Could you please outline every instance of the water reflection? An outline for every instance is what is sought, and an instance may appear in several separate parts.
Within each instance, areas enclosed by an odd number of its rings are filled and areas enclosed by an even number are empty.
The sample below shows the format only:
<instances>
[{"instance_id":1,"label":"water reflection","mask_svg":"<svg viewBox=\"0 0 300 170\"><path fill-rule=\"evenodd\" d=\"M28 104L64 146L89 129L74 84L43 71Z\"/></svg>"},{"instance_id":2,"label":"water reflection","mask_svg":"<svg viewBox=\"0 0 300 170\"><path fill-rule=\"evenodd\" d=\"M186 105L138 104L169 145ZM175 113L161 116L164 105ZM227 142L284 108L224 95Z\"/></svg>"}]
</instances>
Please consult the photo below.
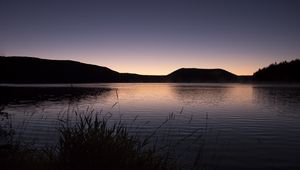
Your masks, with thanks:
<instances>
[{"instance_id":1,"label":"water reflection","mask_svg":"<svg viewBox=\"0 0 300 170\"><path fill-rule=\"evenodd\" d=\"M299 165L297 159L300 155L300 132L299 116L300 110L300 86L237 84L181 84L171 83L153 84L149 83L123 84L95 84L87 86L51 88L7 87L0 87L0 105L6 105L3 112L14 114L14 128L23 123L24 119L27 124L24 136L46 143L57 139L55 125L59 111L65 109L71 105L84 110L89 105L97 111L103 109L103 113L122 114L122 119L132 123L132 119L139 116L134 122L139 128L131 128L133 132L139 131L144 134L150 133L158 127L169 115L174 116L157 134L163 137L168 134L170 140L177 140L199 129L195 135L183 142L180 149L187 152L185 161L190 161L197 150L198 144L191 142L198 136L202 135L207 124L208 129L205 138L207 142L205 147L206 151L222 157L223 162L221 166L225 169L242 169L247 165L252 169L273 167L274 162L288 165L293 168ZM212 168L216 163L210 163ZM283 155L277 154L279 151ZM279 167L288 167L284 165ZM190 149L186 149L188 145Z\"/></svg>"},{"instance_id":2,"label":"water reflection","mask_svg":"<svg viewBox=\"0 0 300 170\"><path fill-rule=\"evenodd\" d=\"M37 105L45 101L67 101L71 104L78 102L92 96L99 96L103 95L104 96L108 94L112 89L108 88L100 88L68 87L0 87L0 105L11 105L30 104Z\"/></svg>"},{"instance_id":3,"label":"water reflection","mask_svg":"<svg viewBox=\"0 0 300 170\"><path fill-rule=\"evenodd\" d=\"M179 84L172 87L173 94L177 99L179 101L185 106L194 106L202 108L206 108L214 112L216 107L220 109L231 108L235 107L236 109L240 108L251 107L249 105L252 98L252 85L222 84L204 84L182 85Z\"/></svg>"},{"instance_id":4,"label":"water reflection","mask_svg":"<svg viewBox=\"0 0 300 170\"><path fill-rule=\"evenodd\" d=\"M175 96L178 100L182 101L184 105L193 105L193 104L197 105L201 104L202 105L215 105L220 103L224 103L225 100L232 87L228 86L218 86L200 85L191 86L187 85L183 85L177 84L179 85L172 86L172 90Z\"/></svg>"},{"instance_id":5,"label":"water reflection","mask_svg":"<svg viewBox=\"0 0 300 170\"><path fill-rule=\"evenodd\" d=\"M254 102L260 105L264 108L267 108L272 109L281 114L299 116L300 110L299 111L300 105L300 87L298 86L266 86L260 85L262 86L253 86L253 98Z\"/></svg>"},{"instance_id":6,"label":"water reflection","mask_svg":"<svg viewBox=\"0 0 300 170\"><path fill-rule=\"evenodd\" d=\"M15 87L10 87L0 86L0 113L4 113L9 116L10 119L4 119L0 121L1 129L5 129L8 121L11 121L11 125L15 132L15 135L20 137L26 143L34 143L38 147L42 147L45 145L51 145L56 143L57 138L57 127L59 118L65 116L74 116L74 109L79 108L84 104L91 105L93 101L94 103L101 101L112 95L113 91L110 87L102 87L100 88L96 86L89 87L89 86L82 87L58 86L53 86L47 87L41 86L29 87L31 86Z\"/></svg>"}]
</instances>

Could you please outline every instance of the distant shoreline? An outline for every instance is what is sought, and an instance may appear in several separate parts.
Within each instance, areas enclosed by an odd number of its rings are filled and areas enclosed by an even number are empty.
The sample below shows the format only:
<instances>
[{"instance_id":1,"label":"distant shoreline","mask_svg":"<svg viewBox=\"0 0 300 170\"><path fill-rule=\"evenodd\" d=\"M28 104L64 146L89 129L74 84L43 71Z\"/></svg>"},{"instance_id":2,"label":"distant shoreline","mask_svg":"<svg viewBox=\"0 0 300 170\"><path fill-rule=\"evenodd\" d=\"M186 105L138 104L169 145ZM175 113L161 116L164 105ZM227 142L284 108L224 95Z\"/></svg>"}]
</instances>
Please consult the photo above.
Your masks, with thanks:
<instances>
[{"instance_id":1,"label":"distant shoreline","mask_svg":"<svg viewBox=\"0 0 300 170\"><path fill-rule=\"evenodd\" d=\"M177 85L175 84L182 85L186 84L189 85L193 85L191 84L198 85L208 85L212 84L227 85L233 84L250 85L267 86L271 85L272 86L292 86L299 87L300 83L298 82L293 83L281 82L245 82L239 83L241 82L237 82L229 83L231 82L219 83L186 83L182 82L178 83L174 82L128 82L122 82L120 83L85 83L65 84L61 84L55 83L49 84L51 83L43 84L38 84L34 83L30 84L1 84L0 82L0 88L10 87L14 88L15 87L20 87L24 88L29 87L29 88L33 87L42 88L68 88L95 88L96 85L102 85L100 84L106 85L113 84L111 85L122 84L164 84Z\"/></svg>"},{"instance_id":2,"label":"distant shoreline","mask_svg":"<svg viewBox=\"0 0 300 170\"><path fill-rule=\"evenodd\" d=\"M120 73L105 67L68 60L53 60L30 57L24 57L12 56L8 57L0 56L0 84L79 84L102 83L252 83L265 84L269 83L273 84L296 83L300 83L300 77L295 73L300 72L300 60L294 60L290 62L284 62L277 64L272 64L268 67L259 70L252 75L236 75L223 69L218 68L214 69L188 68L181 68L167 75L142 75L130 73Z\"/></svg>"}]
</instances>

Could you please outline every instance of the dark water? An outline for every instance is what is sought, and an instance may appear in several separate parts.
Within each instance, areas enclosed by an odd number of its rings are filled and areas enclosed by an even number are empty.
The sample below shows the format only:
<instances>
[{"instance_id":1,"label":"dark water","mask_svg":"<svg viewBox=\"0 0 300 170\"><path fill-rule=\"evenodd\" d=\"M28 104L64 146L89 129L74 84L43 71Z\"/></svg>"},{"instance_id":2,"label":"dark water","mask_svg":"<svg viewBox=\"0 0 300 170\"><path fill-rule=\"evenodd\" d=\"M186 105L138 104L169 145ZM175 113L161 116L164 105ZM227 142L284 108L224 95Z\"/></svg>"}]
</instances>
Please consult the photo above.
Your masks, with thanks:
<instances>
[{"instance_id":1,"label":"dark water","mask_svg":"<svg viewBox=\"0 0 300 170\"><path fill-rule=\"evenodd\" d=\"M300 169L300 85L266 85L244 84L145 84L141 83L133 84L97 84L75 85L38 85L34 87L27 86L17 87L1 87L0 107L4 108L2 112L8 113L14 129L22 140L32 143L36 146L52 145L57 142L57 129L60 118L74 118L74 111L81 112L92 109L106 116L112 116L111 121L120 120L126 123L132 134L137 133L142 136L148 135L161 125L155 136L161 146L168 143L174 144L174 155L178 157L184 168L188 169L192 167L214 169Z\"/></svg>"}]
</instances>

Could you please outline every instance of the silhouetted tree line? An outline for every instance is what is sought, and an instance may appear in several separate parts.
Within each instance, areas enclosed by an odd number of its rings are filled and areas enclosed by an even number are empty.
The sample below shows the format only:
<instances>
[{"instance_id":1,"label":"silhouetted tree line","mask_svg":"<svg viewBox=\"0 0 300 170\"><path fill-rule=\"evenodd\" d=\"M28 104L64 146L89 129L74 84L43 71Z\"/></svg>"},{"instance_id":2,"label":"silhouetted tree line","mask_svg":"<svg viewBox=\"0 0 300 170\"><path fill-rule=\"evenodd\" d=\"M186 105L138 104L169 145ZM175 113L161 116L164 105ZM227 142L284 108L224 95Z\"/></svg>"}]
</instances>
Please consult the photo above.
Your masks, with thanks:
<instances>
[{"instance_id":1,"label":"silhouetted tree line","mask_svg":"<svg viewBox=\"0 0 300 170\"><path fill-rule=\"evenodd\" d=\"M256 81L261 82L265 81L266 82L270 81L275 82L300 82L300 75L298 74L300 70L300 60L298 59L289 62L285 61L278 64L274 63L267 67L259 70L251 76L238 76L222 69L209 69L183 68L179 69L167 75L158 76L150 75L142 75L127 73L120 73L104 67L67 60L51 60L29 57L0 57L0 83L89 83L112 82L249 82Z\"/></svg>"},{"instance_id":2,"label":"silhouetted tree line","mask_svg":"<svg viewBox=\"0 0 300 170\"><path fill-rule=\"evenodd\" d=\"M300 82L300 60L298 59L288 62L286 61L280 63L276 63L272 64L267 67L260 69L256 72L253 75L254 80L257 81L263 81L282 82Z\"/></svg>"}]
</instances>

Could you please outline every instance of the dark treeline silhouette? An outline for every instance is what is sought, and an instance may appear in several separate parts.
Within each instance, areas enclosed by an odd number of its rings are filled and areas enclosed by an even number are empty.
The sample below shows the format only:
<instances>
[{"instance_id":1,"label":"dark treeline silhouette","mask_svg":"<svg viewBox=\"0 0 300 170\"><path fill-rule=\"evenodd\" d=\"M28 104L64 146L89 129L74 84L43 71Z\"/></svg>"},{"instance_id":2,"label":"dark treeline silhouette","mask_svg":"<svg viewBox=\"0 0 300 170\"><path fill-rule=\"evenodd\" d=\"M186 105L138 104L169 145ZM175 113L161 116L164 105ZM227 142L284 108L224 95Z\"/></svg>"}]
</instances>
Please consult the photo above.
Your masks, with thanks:
<instances>
[{"instance_id":1,"label":"dark treeline silhouette","mask_svg":"<svg viewBox=\"0 0 300 170\"><path fill-rule=\"evenodd\" d=\"M253 78L255 81L274 82L300 82L300 60L298 59L297 59L289 62L285 61L278 64L276 63L269 65L269 66L259 70L253 74Z\"/></svg>"},{"instance_id":2,"label":"dark treeline silhouette","mask_svg":"<svg viewBox=\"0 0 300 170\"><path fill-rule=\"evenodd\" d=\"M181 68L167 75L156 76L152 75L143 75L128 73L120 73L104 67L67 60L52 60L29 57L0 57L0 83L77 83L90 83L113 82L254 82L270 82L268 81L277 82L300 82L300 77L298 73L300 68L300 60L294 60L290 62L284 62L277 64L273 64L268 67L259 70L251 76L239 76L222 69L209 69Z\"/></svg>"}]
</instances>

